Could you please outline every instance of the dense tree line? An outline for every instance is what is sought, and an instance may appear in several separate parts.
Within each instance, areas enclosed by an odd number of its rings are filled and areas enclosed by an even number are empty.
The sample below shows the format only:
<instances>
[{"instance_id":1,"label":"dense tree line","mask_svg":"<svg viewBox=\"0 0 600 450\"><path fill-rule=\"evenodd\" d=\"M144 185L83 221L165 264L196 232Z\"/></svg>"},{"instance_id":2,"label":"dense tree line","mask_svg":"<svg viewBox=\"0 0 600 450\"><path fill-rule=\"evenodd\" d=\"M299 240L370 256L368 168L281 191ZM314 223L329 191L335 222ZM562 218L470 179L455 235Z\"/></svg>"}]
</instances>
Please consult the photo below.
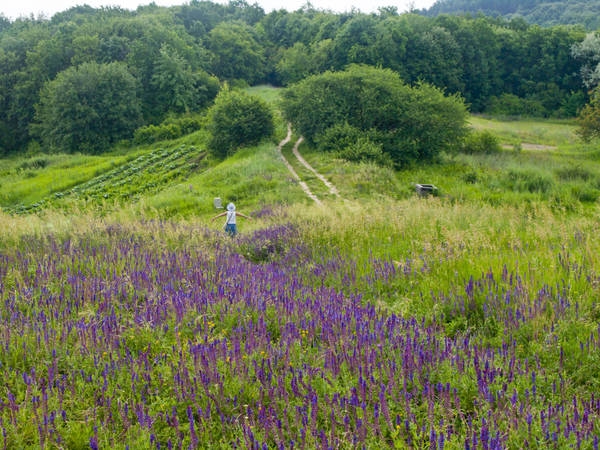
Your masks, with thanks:
<instances>
[{"instance_id":1,"label":"dense tree line","mask_svg":"<svg viewBox=\"0 0 600 450\"><path fill-rule=\"evenodd\" d=\"M600 26L600 0L564 0L560 1L552 0L438 0L428 9L422 12L432 17L441 14L457 14L461 15L470 14L474 15L481 14L493 17L502 17L508 19L519 17L530 23L544 26L569 25L579 25L590 31L597 30Z\"/></svg>"},{"instance_id":2,"label":"dense tree line","mask_svg":"<svg viewBox=\"0 0 600 450\"><path fill-rule=\"evenodd\" d=\"M213 103L223 81L232 86L262 83L288 86L313 75L344 70L355 63L393 70L408 86L426 82L450 95L461 94L471 111L568 117L575 116L589 98L581 73L594 58L574 55L571 48L582 43L587 35L582 27L557 26L544 28L518 19L509 21L499 18L444 15L429 17L413 13L399 14L395 8L383 8L373 15L355 11L339 14L307 7L293 12L282 10L265 13L261 7L237 0L226 5L194 0L187 4L168 8L151 5L130 11L114 8L75 7L47 19L30 17L9 21L0 16L0 155L23 151L37 143L46 149L102 151L116 141L132 135L136 127L158 124L173 114L194 113ZM87 110L88 118L78 126L74 119ZM95 86L79 81L86 78L94 81L99 97L92 99ZM116 112L128 116L116 121Z\"/></svg>"}]
</instances>

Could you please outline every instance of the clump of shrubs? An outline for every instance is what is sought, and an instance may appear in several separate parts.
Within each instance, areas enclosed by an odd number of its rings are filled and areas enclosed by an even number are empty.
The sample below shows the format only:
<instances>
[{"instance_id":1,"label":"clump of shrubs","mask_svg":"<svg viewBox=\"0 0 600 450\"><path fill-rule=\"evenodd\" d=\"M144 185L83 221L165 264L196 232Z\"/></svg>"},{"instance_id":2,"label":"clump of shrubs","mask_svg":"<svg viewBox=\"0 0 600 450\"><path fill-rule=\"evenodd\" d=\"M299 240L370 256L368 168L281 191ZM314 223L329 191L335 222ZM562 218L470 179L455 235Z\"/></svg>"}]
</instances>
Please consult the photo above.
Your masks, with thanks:
<instances>
[{"instance_id":1,"label":"clump of shrubs","mask_svg":"<svg viewBox=\"0 0 600 450\"><path fill-rule=\"evenodd\" d=\"M133 140L135 144L150 144L166 140L176 139L196 131L202 127L202 122L199 118L187 117L170 118L158 125L150 125L139 128L135 131Z\"/></svg>"},{"instance_id":2,"label":"clump of shrubs","mask_svg":"<svg viewBox=\"0 0 600 450\"><path fill-rule=\"evenodd\" d=\"M525 192L543 194L549 194L554 186L554 182L551 176L541 171L521 169L512 169L507 172L504 180L506 187L511 190L517 192Z\"/></svg>"},{"instance_id":3,"label":"clump of shrubs","mask_svg":"<svg viewBox=\"0 0 600 450\"><path fill-rule=\"evenodd\" d=\"M339 157L348 161L355 162L373 162L382 166L392 166L392 161L390 156L384 153L382 145L372 141L365 136L350 144L346 147L337 152Z\"/></svg>"},{"instance_id":4,"label":"clump of shrubs","mask_svg":"<svg viewBox=\"0 0 600 450\"><path fill-rule=\"evenodd\" d=\"M268 104L260 98L238 90L224 89L219 92L213 106L209 109L207 121L207 129L210 134L207 146L211 153L219 158L227 157L235 153L240 147L257 145L262 140L272 136L274 131L274 121L273 112Z\"/></svg>"},{"instance_id":5,"label":"clump of shrubs","mask_svg":"<svg viewBox=\"0 0 600 450\"><path fill-rule=\"evenodd\" d=\"M43 169L49 165L49 159L43 155L39 157L34 157L26 160L21 163L18 168L20 170L30 170Z\"/></svg>"},{"instance_id":6,"label":"clump of shrubs","mask_svg":"<svg viewBox=\"0 0 600 450\"><path fill-rule=\"evenodd\" d=\"M473 131L466 136L462 144L460 152L468 154L490 154L499 153L502 149L498 139L494 134L486 130L481 131Z\"/></svg>"},{"instance_id":7,"label":"clump of shrubs","mask_svg":"<svg viewBox=\"0 0 600 450\"><path fill-rule=\"evenodd\" d=\"M489 99L486 111L494 116L513 117L547 117L549 113L540 100L532 98L521 98L516 95L504 93L499 96L493 96Z\"/></svg>"}]
</instances>

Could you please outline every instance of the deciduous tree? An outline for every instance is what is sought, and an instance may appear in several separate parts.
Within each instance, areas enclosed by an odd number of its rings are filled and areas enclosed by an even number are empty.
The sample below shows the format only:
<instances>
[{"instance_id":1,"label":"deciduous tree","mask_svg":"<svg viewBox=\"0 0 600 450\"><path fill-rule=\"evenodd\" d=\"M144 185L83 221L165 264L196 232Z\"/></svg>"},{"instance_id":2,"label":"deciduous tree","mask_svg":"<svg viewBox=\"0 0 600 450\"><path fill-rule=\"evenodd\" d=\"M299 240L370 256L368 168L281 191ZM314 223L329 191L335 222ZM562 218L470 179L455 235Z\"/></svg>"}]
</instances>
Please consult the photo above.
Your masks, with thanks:
<instances>
[{"instance_id":1,"label":"deciduous tree","mask_svg":"<svg viewBox=\"0 0 600 450\"><path fill-rule=\"evenodd\" d=\"M259 98L240 91L224 88L218 95L213 106L209 112L208 129L211 135L208 146L212 153L219 157L225 157L235 152L239 147L256 144L266 137L271 136L274 130L273 115L268 105Z\"/></svg>"},{"instance_id":2,"label":"deciduous tree","mask_svg":"<svg viewBox=\"0 0 600 450\"><path fill-rule=\"evenodd\" d=\"M36 112L37 123L34 129L44 145L50 150L72 152L80 151L97 153L107 150L111 144L130 136L141 123L141 108L137 93L137 82L122 63L99 64L95 63L86 63L79 66L70 68L58 74L56 78L44 86Z\"/></svg>"},{"instance_id":3,"label":"deciduous tree","mask_svg":"<svg viewBox=\"0 0 600 450\"><path fill-rule=\"evenodd\" d=\"M255 32L251 27L242 22L228 22L217 25L208 35L205 46L213 53L212 72L220 78L227 80L244 80L251 85L263 80L265 73L265 61L264 49L260 44Z\"/></svg>"},{"instance_id":4,"label":"deciduous tree","mask_svg":"<svg viewBox=\"0 0 600 450\"><path fill-rule=\"evenodd\" d=\"M583 62L581 69L581 74L585 85L589 88L593 88L600 83L600 32L588 33L585 38L580 42L573 45L571 49L572 55Z\"/></svg>"}]
</instances>

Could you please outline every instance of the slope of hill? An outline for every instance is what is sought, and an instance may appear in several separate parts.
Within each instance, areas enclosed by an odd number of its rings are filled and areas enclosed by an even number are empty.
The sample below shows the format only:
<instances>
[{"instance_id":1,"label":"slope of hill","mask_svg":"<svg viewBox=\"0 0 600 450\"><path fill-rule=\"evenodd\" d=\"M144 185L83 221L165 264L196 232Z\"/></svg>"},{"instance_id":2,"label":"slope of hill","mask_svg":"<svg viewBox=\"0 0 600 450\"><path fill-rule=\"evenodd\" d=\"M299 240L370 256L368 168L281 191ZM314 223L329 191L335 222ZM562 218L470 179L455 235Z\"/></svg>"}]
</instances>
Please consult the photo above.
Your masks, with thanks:
<instances>
[{"instance_id":1,"label":"slope of hill","mask_svg":"<svg viewBox=\"0 0 600 450\"><path fill-rule=\"evenodd\" d=\"M207 442L218 448L338 448L468 448L523 448L528 442L553 448L597 448L600 422L600 354L598 293L600 276L599 237L600 160L597 145L586 146L573 140L573 126L563 122L502 122L472 116L472 127L492 131L515 149L455 155L443 164L419 165L398 173L372 164L347 163L302 145L298 150L309 164L340 190L321 206L303 194L296 179L291 179L274 142L245 148L205 169L171 180L168 170L202 152L185 153L181 141L161 142L166 154L135 148L130 155L117 154L114 160L64 155L0 161L1 196L21 177L41 188L40 174L61 164L60 193L68 188L104 198L104 187L126 186L139 193L150 175L161 175L162 187L124 198L122 211L61 216L61 211L24 215L0 214L0 371L5 401L0 402L1 448L196 448ZM216 193L239 204L254 220L243 223L238 239L228 239L213 220L212 197ZM191 200L192 193L198 206L188 220L151 220ZM440 198L422 198L409 188L412 181L431 182L440 187ZM294 169L314 193L323 181L304 165L294 162ZM295 136L281 152L293 161ZM524 142L557 146L529 151ZM153 215L138 214L140 202L149 206ZM202 149L198 133L185 142Z\"/></svg>"},{"instance_id":2,"label":"slope of hill","mask_svg":"<svg viewBox=\"0 0 600 450\"><path fill-rule=\"evenodd\" d=\"M242 149L233 156L222 161L206 158L201 131L179 140L162 142L155 148L131 149L127 155L118 153L99 156L65 155L47 155L0 160L0 210L9 213L26 213L57 209L71 211L126 209L156 213L162 217L179 216L207 216L214 214L213 201L215 197L238 203L244 210L259 211L267 205L313 204L300 188L302 180L319 199L337 200L319 178L304 166L292 152L298 141L296 134L282 149L283 156L292 163L301 180L293 179L283 163L277 145L285 136L285 124L279 123L275 137L259 146ZM507 150L497 155L456 155L441 167L435 165L414 167L401 172L371 164L350 163L319 152L303 144L299 149L307 163L339 190L339 196L345 200L401 199L414 196L414 183L432 183L440 188L439 195L445 198L488 203L520 205L530 202L548 202L561 210L581 211L593 206L600 197L600 169L595 162L597 153L593 146L584 146L575 141L573 125L568 122L536 121L507 122L487 120L473 116L470 125L477 130L490 130ZM276 89L264 89L264 95L275 95ZM583 160L588 164L584 169L577 164Z\"/></svg>"},{"instance_id":3,"label":"slope of hill","mask_svg":"<svg viewBox=\"0 0 600 450\"><path fill-rule=\"evenodd\" d=\"M567 25L580 25L589 30L597 30L600 26L600 0L594 0L589 1L577 0L549 1L541 0L526 0L522 1L510 0L438 0L432 7L422 12L426 15L433 16L441 14L482 14L488 16L501 17L509 19L522 18L527 22L544 26Z\"/></svg>"},{"instance_id":4,"label":"slope of hill","mask_svg":"<svg viewBox=\"0 0 600 450\"><path fill-rule=\"evenodd\" d=\"M23 160L20 164L10 168L7 164L3 164L4 170L0 170L0 178L5 186L5 192L0 198L0 205L4 211L15 213L33 212L48 207L63 207L74 202L113 202L129 201L143 194L151 194L172 183L184 180L207 154L191 145L169 145L164 148L146 151L126 159L121 157L105 158L91 158L71 157L55 158L41 156ZM28 188L25 193L19 188L25 184ZM59 163L64 158L73 162Z\"/></svg>"}]
</instances>

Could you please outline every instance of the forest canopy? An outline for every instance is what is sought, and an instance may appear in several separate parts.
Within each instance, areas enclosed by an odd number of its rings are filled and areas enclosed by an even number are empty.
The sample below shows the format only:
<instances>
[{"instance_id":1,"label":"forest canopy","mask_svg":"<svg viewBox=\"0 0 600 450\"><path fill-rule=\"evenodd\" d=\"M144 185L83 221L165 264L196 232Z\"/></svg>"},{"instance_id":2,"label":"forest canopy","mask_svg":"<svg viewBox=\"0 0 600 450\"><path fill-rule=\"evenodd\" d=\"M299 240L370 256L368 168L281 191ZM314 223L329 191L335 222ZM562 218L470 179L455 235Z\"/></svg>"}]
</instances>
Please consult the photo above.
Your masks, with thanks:
<instances>
[{"instance_id":1,"label":"forest canopy","mask_svg":"<svg viewBox=\"0 0 600 450\"><path fill-rule=\"evenodd\" d=\"M474 15L481 14L492 17L502 17L506 19L521 18L529 23L544 26L567 25L580 25L591 31L600 28L600 0L565 0L561 1L547 0L437 0L431 8L423 11L426 15L435 16L441 14L470 14Z\"/></svg>"}]
</instances>

